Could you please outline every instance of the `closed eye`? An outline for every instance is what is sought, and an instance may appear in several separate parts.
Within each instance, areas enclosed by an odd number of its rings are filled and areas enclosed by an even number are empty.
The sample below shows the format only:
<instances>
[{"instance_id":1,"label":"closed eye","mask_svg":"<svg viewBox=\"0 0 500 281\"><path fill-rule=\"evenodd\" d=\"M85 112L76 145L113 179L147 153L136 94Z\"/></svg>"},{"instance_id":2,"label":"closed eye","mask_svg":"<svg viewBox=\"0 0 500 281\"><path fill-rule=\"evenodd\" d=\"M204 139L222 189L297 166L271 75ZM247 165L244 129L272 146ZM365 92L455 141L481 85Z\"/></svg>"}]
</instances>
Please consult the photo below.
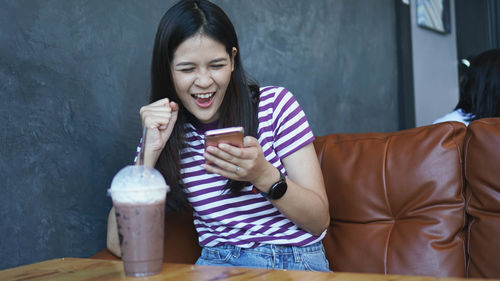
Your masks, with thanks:
<instances>
[{"instance_id":1,"label":"closed eye","mask_svg":"<svg viewBox=\"0 0 500 281\"><path fill-rule=\"evenodd\" d=\"M212 68L218 69L223 67L227 65L225 64L214 64L216 65L211 65Z\"/></svg>"}]
</instances>

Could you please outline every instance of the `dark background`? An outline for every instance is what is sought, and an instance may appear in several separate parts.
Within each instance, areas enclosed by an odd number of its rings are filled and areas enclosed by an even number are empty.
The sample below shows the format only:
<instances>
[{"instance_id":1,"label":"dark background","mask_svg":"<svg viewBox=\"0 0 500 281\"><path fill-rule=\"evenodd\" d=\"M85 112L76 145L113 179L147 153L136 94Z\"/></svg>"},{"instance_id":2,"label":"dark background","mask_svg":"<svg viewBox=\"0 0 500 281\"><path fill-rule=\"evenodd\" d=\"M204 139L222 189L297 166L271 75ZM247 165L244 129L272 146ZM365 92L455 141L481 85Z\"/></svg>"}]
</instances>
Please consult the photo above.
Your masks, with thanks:
<instances>
[{"instance_id":1,"label":"dark background","mask_svg":"<svg viewBox=\"0 0 500 281\"><path fill-rule=\"evenodd\" d=\"M161 16L175 2L162 0L137 1L131 0L82 1L54 0L1 0L0 5L0 117L2 123L0 137L0 269L61 257L88 257L105 247L106 221L111 202L105 194L113 176L119 169L132 161L141 132L138 110L148 101L150 59L155 31ZM349 132L392 131L402 128L398 110L401 104L398 68L402 68L398 55L408 54L408 50L397 49L397 34L409 34L397 24L396 1L378 0L317 0L307 1L285 0L215 0L232 19L240 38L240 51L245 68L263 85L285 86L294 93L307 115L315 135Z\"/></svg>"},{"instance_id":2,"label":"dark background","mask_svg":"<svg viewBox=\"0 0 500 281\"><path fill-rule=\"evenodd\" d=\"M458 58L466 58L480 53L486 50L494 48L500 48L500 0L477 0L473 1L467 0L455 0L456 13L457 43L457 54Z\"/></svg>"}]
</instances>

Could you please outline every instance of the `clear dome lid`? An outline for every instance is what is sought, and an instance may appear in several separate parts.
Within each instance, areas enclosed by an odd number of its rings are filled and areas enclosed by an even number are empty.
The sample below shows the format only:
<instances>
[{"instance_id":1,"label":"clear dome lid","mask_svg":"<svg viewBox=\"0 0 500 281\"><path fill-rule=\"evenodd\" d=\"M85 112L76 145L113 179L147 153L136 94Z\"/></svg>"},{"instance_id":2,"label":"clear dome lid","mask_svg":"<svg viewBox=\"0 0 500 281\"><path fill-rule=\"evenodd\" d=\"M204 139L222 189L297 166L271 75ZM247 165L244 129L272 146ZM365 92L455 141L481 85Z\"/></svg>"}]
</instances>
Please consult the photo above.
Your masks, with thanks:
<instances>
[{"instance_id":1,"label":"clear dome lid","mask_svg":"<svg viewBox=\"0 0 500 281\"><path fill-rule=\"evenodd\" d=\"M110 189L108 191L114 201L126 203L153 203L158 201L165 200L166 193L170 190L163 176L158 170L140 165L131 165L123 168L115 175L112 181Z\"/></svg>"}]
</instances>

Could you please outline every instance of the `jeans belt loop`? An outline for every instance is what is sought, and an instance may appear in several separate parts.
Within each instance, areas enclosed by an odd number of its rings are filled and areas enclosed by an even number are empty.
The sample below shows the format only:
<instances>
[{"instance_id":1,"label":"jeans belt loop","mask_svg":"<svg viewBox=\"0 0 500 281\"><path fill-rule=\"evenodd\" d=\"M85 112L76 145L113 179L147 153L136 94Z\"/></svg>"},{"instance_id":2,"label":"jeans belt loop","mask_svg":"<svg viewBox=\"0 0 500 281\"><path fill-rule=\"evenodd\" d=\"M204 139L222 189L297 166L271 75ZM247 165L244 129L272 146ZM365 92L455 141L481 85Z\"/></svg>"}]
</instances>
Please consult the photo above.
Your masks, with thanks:
<instances>
[{"instance_id":1,"label":"jeans belt loop","mask_svg":"<svg viewBox=\"0 0 500 281\"><path fill-rule=\"evenodd\" d=\"M273 263L273 268L278 263L277 258L277 254L276 256L277 249L275 245L274 244L270 244L270 248L272 253Z\"/></svg>"},{"instance_id":2,"label":"jeans belt loop","mask_svg":"<svg viewBox=\"0 0 500 281\"><path fill-rule=\"evenodd\" d=\"M234 246L233 252L233 256L234 258L238 258L240 256L242 248L237 246Z\"/></svg>"},{"instance_id":3,"label":"jeans belt loop","mask_svg":"<svg viewBox=\"0 0 500 281\"><path fill-rule=\"evenodd\" d=\"M295 261L295 262L299 262L303 261L301 259L301 254L297 246L292 246L292 250Z\"/></svg>"}]
</instances>

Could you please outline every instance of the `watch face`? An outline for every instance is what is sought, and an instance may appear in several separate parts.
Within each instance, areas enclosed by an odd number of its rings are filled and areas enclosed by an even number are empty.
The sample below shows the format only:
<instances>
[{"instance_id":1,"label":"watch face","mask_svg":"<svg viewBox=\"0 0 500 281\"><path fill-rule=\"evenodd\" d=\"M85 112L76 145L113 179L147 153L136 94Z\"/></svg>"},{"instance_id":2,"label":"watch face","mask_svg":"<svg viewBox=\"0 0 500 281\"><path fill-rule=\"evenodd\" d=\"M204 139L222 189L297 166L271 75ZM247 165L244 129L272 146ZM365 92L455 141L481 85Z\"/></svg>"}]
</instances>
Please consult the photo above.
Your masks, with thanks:
<instances>
[{"instance_id":1,"label":"watch face","mask_svg":"<svg viewBox=\"0 0 500 281\"><path fill-rule=\"evenodd\" d=\"M287 189L287 185L285 180L280 180L279 182L275 184L269 193L269 198L274 200L279 199L284 195Z\"/></svg>"},{"instance_id":2,"label":"watch face","mask_svg":"<svg viewBox=\"0 0 500 281\"><path fill-rule=\"evenodd\" d=\"M273 185L270 190L266 197L269 199L274 200L280 199L285 193L287 190L287 186L286 179L284 175L280 173L280 180Z\"/></svg>"}]
</instances>

